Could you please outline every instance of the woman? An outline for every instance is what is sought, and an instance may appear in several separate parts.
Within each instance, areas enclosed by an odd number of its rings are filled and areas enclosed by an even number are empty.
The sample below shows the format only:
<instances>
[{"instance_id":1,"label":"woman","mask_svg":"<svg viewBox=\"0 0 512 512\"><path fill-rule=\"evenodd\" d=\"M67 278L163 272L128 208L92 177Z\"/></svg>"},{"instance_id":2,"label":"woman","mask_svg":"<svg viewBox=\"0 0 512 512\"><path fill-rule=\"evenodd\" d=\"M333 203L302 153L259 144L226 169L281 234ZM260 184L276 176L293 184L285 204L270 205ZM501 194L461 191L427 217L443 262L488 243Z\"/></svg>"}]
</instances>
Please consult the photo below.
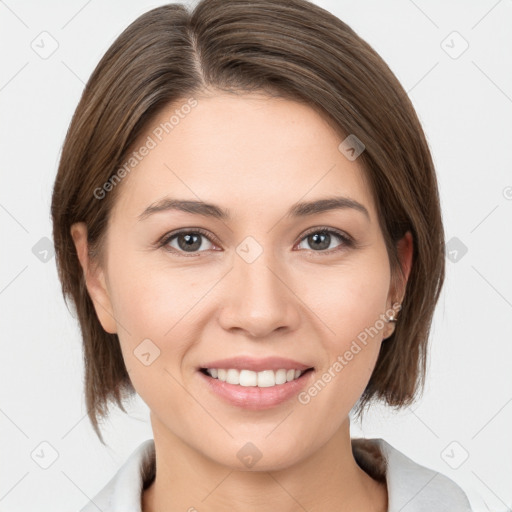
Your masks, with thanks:
<instances>
[{"instance_id":1,"label":"woman","mask_svg":"<svg viewBox=\"0 0 512 512\"><path fill-rule=\"evenodd\" d=\"M465 493L447 477L420 466L381 439L350 439L349 413L380 399L397 408L412 403L423 383L430 323L444 279L444 240L436 178L426 139L408 97L383 60L340 19L304 0L286 2L202 0L191 13L182 5L169 5L149 11L130 25L108 50L88 82L67 135L54 188L52 207L57 262L64 295L74 303L82 330L86 371L85 390L89 416L100 439L98 420L108 414L108 405L136 392L149 406L154 439L143 442L108 484L82 510L124 511L371 510L470 510Z\"/></svg>"}]
</instances>

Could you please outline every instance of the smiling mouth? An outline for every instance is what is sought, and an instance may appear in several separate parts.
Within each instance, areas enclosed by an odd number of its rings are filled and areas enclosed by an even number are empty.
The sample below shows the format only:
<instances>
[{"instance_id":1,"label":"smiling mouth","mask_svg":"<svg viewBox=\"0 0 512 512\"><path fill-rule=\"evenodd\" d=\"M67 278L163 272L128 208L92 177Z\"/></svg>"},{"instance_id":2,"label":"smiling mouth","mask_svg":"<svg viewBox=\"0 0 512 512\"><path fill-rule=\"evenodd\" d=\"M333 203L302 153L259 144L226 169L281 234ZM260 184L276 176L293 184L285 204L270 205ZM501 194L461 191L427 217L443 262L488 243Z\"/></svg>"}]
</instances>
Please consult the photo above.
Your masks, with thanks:
<instances>
[{"instance_id":1,"label":"smiling mouth","mask_svg":"<svg viewBox=\"0 0 512 512\"><path fill-rule=\"evenodd\" d=\"M245 369L240 370L236 369L210 368L201 368L200 371L205 375L209 377L226 383L243 387L253 387L264 388L280 386L289 382L299 379L303 375L315 369L312 367L305 370L293 369L264 370L258 372Z\"/></svg>"}]
</instances>

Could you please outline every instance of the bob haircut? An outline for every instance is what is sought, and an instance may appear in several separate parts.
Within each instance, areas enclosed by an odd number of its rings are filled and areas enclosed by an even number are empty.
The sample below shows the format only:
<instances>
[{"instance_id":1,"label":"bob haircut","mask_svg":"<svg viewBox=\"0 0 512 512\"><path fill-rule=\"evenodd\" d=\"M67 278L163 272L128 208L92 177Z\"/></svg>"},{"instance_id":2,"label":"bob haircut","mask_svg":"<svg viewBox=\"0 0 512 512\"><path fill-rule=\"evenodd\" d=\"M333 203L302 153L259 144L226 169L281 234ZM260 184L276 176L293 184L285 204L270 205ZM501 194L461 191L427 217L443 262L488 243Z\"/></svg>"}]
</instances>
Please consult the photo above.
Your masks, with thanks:
<instances>
[{"instance_id":1,"label":"bob haircut","mask_svg":"<svg viewBox=\"0 0 512 512\"><path fill-rule=\"evenodd\" d=\"M201 0L191 12L181 3L158 7L140 16L121 33L100 61L86 85L65 138L53 192L51 210L57 267L64 299L71 299L80 323L84 351L86 407L93 428L103 443L97 420L108 416L109 403L117 404L125 413L122 400L135 393L122 357L118 336L103 331L87 289L70 230L72 223L86 222L91 262L102 264L104 253L104 237L112 208L123 183L98 199L98 188L109 182L129 155L137 138L144 135L161 109L190 97L217 91L235 93L258 92L307 104L328 120L340 135L340 142L351 133L366 146L359 159L374 199L389 258L393 290L402 307L394 333L382 344L376 366L356 408L360 416L372 399L382 400L393 407L410 405L424 386L428 340L433 314L445 277L445 242L435 170L423 130L407 94L382 58L343 21L307 0ZM406 286L397 251L397 242L409 230L414 244L412 268Z\"/></svg>"}]
</instances>

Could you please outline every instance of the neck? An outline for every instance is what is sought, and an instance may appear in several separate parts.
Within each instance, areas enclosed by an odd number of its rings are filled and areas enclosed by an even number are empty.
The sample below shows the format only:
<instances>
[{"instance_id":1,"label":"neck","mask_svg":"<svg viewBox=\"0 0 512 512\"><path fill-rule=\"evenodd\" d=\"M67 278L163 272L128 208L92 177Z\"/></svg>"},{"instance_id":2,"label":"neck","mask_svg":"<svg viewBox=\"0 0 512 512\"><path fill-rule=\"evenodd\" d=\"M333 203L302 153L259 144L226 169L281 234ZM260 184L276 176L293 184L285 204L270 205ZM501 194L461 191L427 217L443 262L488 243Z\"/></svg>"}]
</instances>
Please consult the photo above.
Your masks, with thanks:
<instances>
[{"instance_id":1,"label":"neck","mask_svg":"<svg viewBox=\"0 0 512 512\"><path fill-rule=\"evenodd\" d=\"M156 474L154 482L144 492L142 498L143 512L169 511L212 512L220 510L230 510L234 512L254 512L266 509L271 502L273 509L288 512L303 510L318 512L336 510L340 512L357 511L385 512L387 508L387 490L385 485L373 479L359 467L353 456L348 417L335 435L317 452L290 467L274 471L244 471L221 465L201 454L172 434L157 420L152 420L156 455Z\"/></svg>"}]
</instances>

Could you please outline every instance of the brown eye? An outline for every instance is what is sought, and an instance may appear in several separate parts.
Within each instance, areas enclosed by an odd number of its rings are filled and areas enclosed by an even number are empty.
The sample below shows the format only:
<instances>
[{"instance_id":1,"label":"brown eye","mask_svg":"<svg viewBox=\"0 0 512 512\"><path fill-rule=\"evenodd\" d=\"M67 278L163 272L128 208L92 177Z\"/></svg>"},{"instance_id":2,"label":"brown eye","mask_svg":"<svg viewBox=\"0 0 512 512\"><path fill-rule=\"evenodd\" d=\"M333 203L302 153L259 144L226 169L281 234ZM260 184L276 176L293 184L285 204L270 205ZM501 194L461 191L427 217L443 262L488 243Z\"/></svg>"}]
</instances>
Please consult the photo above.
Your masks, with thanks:
<instances>
[{"instance_id":1,"label":"brown eye","mask_svg":"<svg viewBox=\"0 0 512 512\"><path fill-rule=\"evenodd\" d=\"M203 232L202 230L190 230L170 234L163 239L160 245L170 252L185 253L200 253L206 250L211 249L216 246L212 242L207 232Z\"/></svg>"},{"instance_id":2,"label":"brown eye","mask_svg":"<svg viewBox=\"0 0 512 512\"><path fill-rule=\"evenodd\" d=\"M317 252L327 252L338 249L341 246L351 246L351 240L345 235L337 231L330 229L318 229L317 227L316 231L311 231L303 237L301 244L305 241L309 247L305 247L306 250L311 250ZM336 238L340 243L336 245Z\"/></svg>"}]
</instances>

